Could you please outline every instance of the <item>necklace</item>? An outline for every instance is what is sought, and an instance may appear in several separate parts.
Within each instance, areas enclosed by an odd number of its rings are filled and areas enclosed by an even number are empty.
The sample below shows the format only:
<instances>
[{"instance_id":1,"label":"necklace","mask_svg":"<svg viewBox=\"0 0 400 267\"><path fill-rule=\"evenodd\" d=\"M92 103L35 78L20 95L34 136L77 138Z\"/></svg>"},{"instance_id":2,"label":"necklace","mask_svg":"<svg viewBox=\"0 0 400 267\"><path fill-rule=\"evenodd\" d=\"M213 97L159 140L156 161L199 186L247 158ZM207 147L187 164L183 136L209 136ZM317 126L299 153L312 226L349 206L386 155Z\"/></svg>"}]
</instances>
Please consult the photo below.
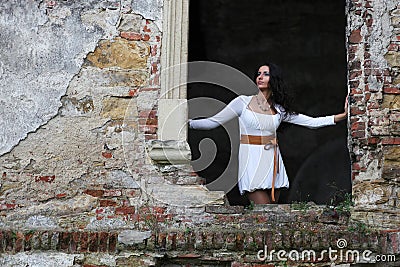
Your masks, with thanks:
<instances>
[{"instance_id":1,"label":"necklace","mask_svg":"<svg viewBox=\"0 0 400 267\"><path fill-rule=\"evenodd\" d=\"M271 109L269 104L268 103L267 101L266 104L267 102L267 107L263 107L266 105L261 105L259 98L258 100L258 95L256 95L256 100L258 105L261 110L265 112L270 110Z\"/></svg>"}]
</instances>

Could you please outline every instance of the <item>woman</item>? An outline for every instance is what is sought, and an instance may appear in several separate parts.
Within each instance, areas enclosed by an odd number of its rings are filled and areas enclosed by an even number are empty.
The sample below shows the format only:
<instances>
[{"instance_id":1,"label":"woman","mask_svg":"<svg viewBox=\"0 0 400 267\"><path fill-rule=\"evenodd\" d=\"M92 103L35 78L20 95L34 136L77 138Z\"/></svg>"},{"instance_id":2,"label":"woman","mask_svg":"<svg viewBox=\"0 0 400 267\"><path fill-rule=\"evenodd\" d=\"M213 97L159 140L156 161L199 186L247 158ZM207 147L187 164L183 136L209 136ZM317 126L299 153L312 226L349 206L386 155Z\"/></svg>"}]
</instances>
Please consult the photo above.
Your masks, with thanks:
<instances>
[{"instance_id":1,"label":"woman","mask_svg":"<svg viewBox=\"0 0 400 267\"><path fill-rule=\"evenodd\" d=\"M256 204L268 204L278 202L280 193L279 188L289 188L289 180L280 154L276 137L276 130L282 121L296 124L312 128L317 128L330 125L347 118L347 98L345 103L344 112L336 115L314 118L301 114L297 114L291 110L290 103L279 67L271 63L267 63L259 68L255 81L259 90L257 94L252 96L238 96L233 100L219 113L209 118L196 120L189 120L189 127L193 129L213 129L235 117L239 117L240 134L238 186L241 194L246 194L250 201Z\"/></svg>"}]
</instances>

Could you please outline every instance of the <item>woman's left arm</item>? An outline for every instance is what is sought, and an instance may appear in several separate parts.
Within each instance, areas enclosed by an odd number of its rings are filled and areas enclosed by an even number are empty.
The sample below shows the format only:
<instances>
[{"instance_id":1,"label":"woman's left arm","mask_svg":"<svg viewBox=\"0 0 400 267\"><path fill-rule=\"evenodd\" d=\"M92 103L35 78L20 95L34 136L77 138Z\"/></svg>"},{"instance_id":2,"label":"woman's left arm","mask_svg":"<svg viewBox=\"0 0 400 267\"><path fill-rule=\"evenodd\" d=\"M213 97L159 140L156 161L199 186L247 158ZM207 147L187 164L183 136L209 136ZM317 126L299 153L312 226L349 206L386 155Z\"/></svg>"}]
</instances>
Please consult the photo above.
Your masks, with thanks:
<instances>
[{"instance_id":1,"label":"woman's left arm","mask_svg":"<svg viewBox=\"0 0 400 267\"><path fill-rule=\"evenodd\" d=\"M346 118L347 116L347 112L348 102L347 97L345 103L344 109L345 108L344 112L339 114L329 116L321 117L312 117L302 114L290 115L285 118L284 121L307 127L313 129L336 124L336 122L340 121Z\"/></svg>"}]
</instances>

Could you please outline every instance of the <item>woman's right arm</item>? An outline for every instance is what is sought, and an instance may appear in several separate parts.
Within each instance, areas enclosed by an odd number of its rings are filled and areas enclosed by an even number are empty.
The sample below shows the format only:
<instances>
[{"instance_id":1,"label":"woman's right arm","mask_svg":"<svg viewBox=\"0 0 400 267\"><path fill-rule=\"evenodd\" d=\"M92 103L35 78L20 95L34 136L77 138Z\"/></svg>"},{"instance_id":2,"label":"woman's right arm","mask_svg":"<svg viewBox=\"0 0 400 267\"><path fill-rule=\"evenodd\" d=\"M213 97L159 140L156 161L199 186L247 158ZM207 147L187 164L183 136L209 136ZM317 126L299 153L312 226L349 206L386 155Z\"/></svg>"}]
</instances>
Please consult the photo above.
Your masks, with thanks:
<instances>
[{"instance_id":1,"label":"woman's right arm","mask_svg":"<svg viewBox=\"0 0 400 267\"><path fill-rule=\"evenodd\" d=\"M188 122L189 128L193 129L204 130L208 130L213 129L234 118L241 115L241 112L245 104L244 99L240 96L238 96L229 103L225 108L215 115L211 117L203 119L194 120L190 119Z\"/></svg>"}]
</instances>

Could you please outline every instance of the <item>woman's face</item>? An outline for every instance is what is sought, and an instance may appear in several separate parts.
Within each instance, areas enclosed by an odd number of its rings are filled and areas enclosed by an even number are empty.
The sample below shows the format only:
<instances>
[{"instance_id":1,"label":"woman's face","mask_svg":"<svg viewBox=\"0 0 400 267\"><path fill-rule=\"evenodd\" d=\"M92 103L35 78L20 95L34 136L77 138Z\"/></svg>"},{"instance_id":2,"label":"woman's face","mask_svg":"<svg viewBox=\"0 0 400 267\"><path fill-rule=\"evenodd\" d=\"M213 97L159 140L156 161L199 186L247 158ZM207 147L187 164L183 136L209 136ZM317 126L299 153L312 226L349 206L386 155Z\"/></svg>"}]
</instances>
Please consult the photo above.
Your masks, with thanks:
<instances>
[{"instance_id":1,"label":"woman's face","mask_svg":"<svg viewBox=\"0 0 400 267\"><path fill-rule=\"evenodd\" d=\"M257 86L260 90L264 90L268 88L269 78L270 80L269 67L267 66L261 66L258 71L256 81Z\"/></svg>"}]
</instances>

